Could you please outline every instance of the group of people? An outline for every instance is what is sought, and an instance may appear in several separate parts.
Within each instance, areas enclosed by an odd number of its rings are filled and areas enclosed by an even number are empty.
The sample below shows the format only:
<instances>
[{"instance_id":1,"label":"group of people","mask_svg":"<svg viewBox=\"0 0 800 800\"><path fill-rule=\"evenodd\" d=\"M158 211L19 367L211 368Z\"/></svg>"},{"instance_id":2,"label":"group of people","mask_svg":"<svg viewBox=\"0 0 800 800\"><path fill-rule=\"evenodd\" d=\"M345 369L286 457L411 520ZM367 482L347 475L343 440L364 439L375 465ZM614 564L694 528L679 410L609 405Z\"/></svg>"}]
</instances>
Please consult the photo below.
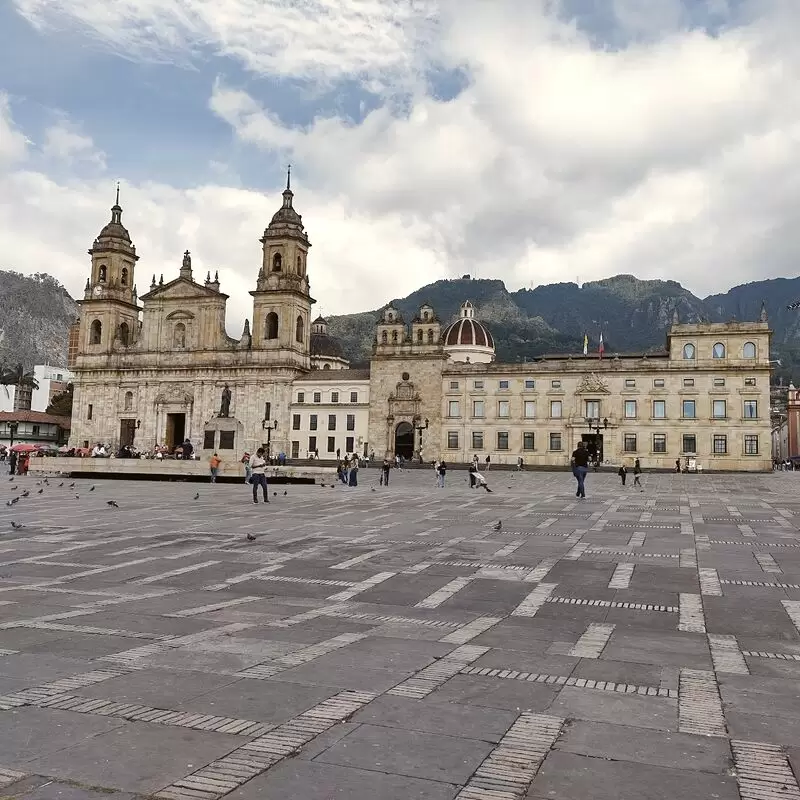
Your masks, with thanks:
<instances>
[{"instance_id":1,"label":"group of people","mask_svg":"<svg viewBox=\"0 0 800 800\"><path fill-rule=\"evenodd\" d=\"M345 485L353 487L358 485L357 479L359 467L359 458L355 453L349 456L347 455L337 463L337 479Z\"/></svg>"}]
</instances>

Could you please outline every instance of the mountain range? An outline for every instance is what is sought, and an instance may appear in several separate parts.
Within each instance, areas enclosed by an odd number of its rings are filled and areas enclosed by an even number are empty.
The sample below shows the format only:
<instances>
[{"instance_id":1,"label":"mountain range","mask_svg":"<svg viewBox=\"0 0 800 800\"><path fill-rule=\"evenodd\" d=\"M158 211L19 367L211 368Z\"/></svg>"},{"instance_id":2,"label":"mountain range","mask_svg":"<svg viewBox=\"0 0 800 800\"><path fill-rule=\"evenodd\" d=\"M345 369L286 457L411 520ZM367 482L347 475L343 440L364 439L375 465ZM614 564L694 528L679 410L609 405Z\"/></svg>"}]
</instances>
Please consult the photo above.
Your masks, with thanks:
<instances>
[{"instance_id":1,"label":"mountain range","mask_svg":"<svg viewBox=\"0 0 800 800\"><path fill-rule=\"evenodd\" d=\"M666 331L676 310L681 322L757 320L764 302L773 333L771 358L782 361L775 371L776 381L800 383L800 310L787 310L788 303L800 299L800 278L764 280L737 286L724 293L699 298L675 281L640 280L630 275L621 275L585 284L561 283L509 292L502 280L462 278L435 282L392 302L409 322L423 303L432 304L444 326L457 317L460 304L469 299L476 306L476 315L494 333L498 361L519 362L554 353L581 353L584 333L590 335L590 348L596 352L599 333L602 328L606 353L653 352L664 349ZM27 371L37 364L66 365L68 329L79 313L75 302L55 278L43 273L28 276L0 269L0 364L21 364ZM346 354L354 366L369 362L379 309L328 318L329 332L341 340Z\"/></svg>"},{"instance_id":2,"label":"mountain range","mask_svg":"<svg viewBox=\"0 0 800 800\"><path fill-rule=\"evenodd\" d=\"M581 353L585 333L590 337L590 348L595 352L602 329L606 354L663 351L666 332L676 310L681 322L757 321L764 302L773 332L771 357L782 361L775 371L776 380L800 382L800 311L787 310L787 304L800 298L800 278L764 280L737 286L724 293L700 299L675 281L641 280L631 275L620 275L586 284L562 283L509 292L501 280L463 278L437 281L392 302L409 322L424 302L433 306L444 326L457 317L460 304L468 299L476 306L476 316L488 326L494 336L498 362L520 362L550 353ZM380 310L327 318L330 332L341 340L347 356L354 363L368 362L375 334L374 327Z\"/></svg>"}]
</instances>

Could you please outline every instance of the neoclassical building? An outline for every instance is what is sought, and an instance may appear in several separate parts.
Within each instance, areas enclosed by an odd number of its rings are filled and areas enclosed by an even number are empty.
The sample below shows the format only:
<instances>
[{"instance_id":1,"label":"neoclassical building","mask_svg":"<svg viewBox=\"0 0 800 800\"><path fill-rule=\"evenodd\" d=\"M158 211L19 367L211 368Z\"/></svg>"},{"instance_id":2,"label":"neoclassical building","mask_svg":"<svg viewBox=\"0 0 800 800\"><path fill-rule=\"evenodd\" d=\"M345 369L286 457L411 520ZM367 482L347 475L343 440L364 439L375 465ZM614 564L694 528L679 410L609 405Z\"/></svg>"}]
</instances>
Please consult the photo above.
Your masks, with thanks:
<instances>
[{"instance_id":1,"label":"neoclassical building","mask_svg":"<svg viewBox=\"0 0 800 800\"><path fill-rule=\"evenodd\" d=\"M528 466L564 466L580 440L603 462L615 464L639 458L645 468L674 468L676 460L695 463L707 470L770 470L769 357L770 332L765 310L757 321L682 325L675 315L660 353L544 356L524 364L497 363L493 337L467 299L455 320L441 320L432 306L424 304L408 323L396 307L386 306L377 321L370 369L352 369L323 317L312 320L307 262L311 246L288 181L281 205L261 237L262 255L254 279L252 314L238 339L226 334L226 301L218 274L196 281L188 250L174 280L153 276L148 291L139 297L135 279L139 257L123 222L118 197L108 222L90 248L91 269L70 344L70 366L76 374L71 440L72 446L135 444L144 450L157 444L174 447L188 437L202 456L217 450L232 458L263 444L292 458L352 452L465 462L488 455L493 463L515 463L520 455Z\"/></svg>"}]
</instances>

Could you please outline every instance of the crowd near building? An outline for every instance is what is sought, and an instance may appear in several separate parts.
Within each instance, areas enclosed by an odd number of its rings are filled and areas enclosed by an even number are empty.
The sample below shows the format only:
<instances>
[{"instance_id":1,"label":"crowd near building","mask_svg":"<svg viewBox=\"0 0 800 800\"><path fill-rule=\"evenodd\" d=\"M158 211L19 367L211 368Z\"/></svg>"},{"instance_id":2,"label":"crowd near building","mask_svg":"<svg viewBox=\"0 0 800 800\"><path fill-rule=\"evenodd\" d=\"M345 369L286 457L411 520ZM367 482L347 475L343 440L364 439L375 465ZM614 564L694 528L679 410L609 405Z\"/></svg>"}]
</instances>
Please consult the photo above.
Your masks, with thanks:
<instances>
[{"instance_id":1,"label":"crowd near building","mask_svg":"<svg viewBox=\"0 0 800 800\"><path fill-rule=\"evenodd\" d=\"M581 440L600 463L621 464L639 458L645 468L760 471L771 469L769 324L764 308L758 321L682 324L676 315L665 333L665 350L654 353L585 353L542 356L526 363L498 363L489 323L478 319L477 310L466 297L455 320L441 320L432 305L423 305L409 321L391 304L378 317L369 369L352 369L323 317L313 318L308 265L311 245L288 182L281 205L262 235L260 265L253 271L252 314L237 339L226 334L226 302L218 272L197 278L187 250L174 278L153 275L148 290L139 296L136 283L139 255L123 223L119 197L90 250L91 268L70 345L70 368L76 373L70 446L89 448L99 441L117 447L173 449L189 438L199 458L226 452L231 457L264 445L273 456L332 459L347 453L469 463L475 457L496 464L516 464L520 456L527 467L565 466Z\"/></svg>"}]
</instances>

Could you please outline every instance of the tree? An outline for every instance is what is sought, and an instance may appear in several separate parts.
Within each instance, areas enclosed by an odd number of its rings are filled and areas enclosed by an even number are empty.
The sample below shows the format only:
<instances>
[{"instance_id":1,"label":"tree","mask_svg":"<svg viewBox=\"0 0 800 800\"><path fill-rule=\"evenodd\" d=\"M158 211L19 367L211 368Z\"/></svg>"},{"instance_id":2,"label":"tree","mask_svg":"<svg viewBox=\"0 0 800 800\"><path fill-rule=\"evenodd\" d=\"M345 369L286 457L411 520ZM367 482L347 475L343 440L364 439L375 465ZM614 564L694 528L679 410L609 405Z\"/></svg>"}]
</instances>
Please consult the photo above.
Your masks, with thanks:
<instances>
[{"instance_id":1,"label":"tree","mask_svg":"<svg viewBox=\"0 0 800 800\"><path fill-rule=\"evenodd\" d=\"M72 409L74 392L74 385L70 382L64 391L54 395L50 403L46 409L46 413L61 416L71 417L72 413Z\"/></svg>"},{"instance_id":2,"label":"tree","mask_svg":"<svg viewBox=\"0 0 800 800\"><path fill-rule=\"evenodd\" d=\"M0 385L3 386L7 396L9 396L9 386L20 387L18 388L27 387L38 390L39 386L32 372L26 373L23 368L22 364L18 364L13 367L5 365L0 365Z\"/></svg>"}]
</instances>

